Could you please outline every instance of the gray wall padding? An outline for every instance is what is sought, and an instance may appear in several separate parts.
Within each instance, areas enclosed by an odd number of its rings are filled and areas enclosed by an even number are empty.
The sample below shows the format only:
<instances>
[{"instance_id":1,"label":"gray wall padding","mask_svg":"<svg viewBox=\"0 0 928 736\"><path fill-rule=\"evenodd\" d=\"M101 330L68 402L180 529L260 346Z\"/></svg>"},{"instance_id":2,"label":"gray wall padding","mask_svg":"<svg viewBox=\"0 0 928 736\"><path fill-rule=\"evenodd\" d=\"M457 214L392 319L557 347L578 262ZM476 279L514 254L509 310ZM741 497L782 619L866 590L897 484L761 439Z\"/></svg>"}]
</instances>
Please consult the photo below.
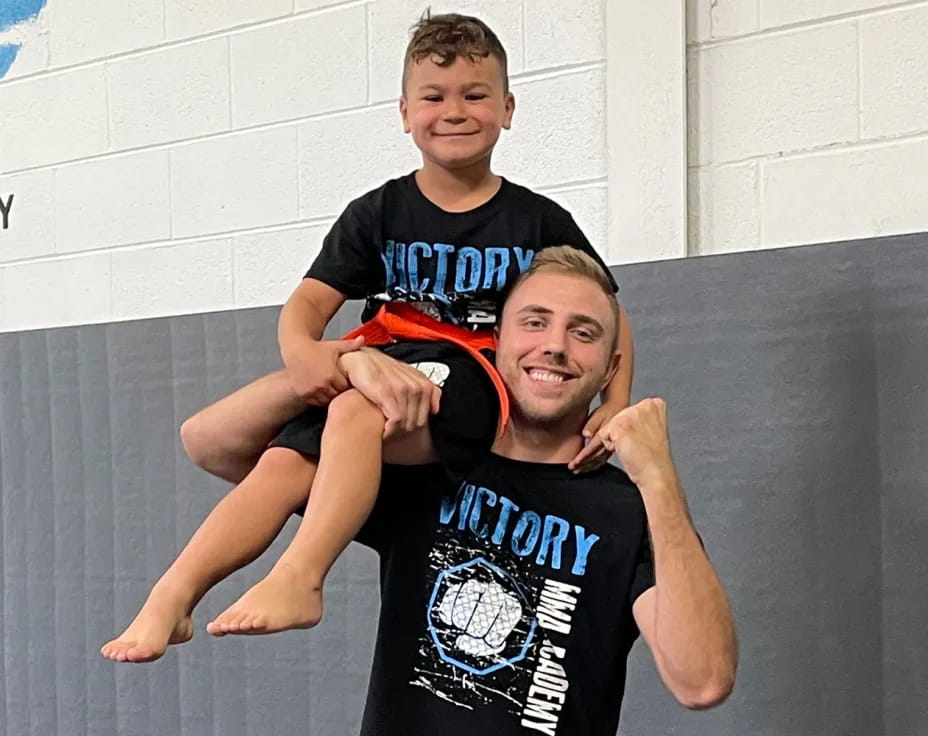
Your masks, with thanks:
<instances>
[{"instance_id":1,"label":"gray wall padding","mask_svg":"<svg viewBox=\"0 0 928 736\"><path fill-rule=\"evenodd\" d=\"M628 266L615 269L636 333L636 395L662 395L670 404L674 450L699 529L734 602L743 658L736 692L726 705L707 713L686 713L662 690L645 647L633 650L622 734L812 735L908 736L928 733L928 494L926 490L928 435L928 235ZM354 545L337 565L327 588L327 616L317 630L269 637L213 640L201 628L266 571L295 527L293 521L267 556L210 593L198 609L198 636L151 666L116 666L98 656L99 645L125 627L154 581L227 487L194 468L181 452L176 429L186 415L277 365L274 308L0 335L0 484L2 511L0 735L352 735L358 731L378 607L376 557ZM356 308L340 316L332 332L343 332L354 323Z\"/></svg>"}]
</instances>

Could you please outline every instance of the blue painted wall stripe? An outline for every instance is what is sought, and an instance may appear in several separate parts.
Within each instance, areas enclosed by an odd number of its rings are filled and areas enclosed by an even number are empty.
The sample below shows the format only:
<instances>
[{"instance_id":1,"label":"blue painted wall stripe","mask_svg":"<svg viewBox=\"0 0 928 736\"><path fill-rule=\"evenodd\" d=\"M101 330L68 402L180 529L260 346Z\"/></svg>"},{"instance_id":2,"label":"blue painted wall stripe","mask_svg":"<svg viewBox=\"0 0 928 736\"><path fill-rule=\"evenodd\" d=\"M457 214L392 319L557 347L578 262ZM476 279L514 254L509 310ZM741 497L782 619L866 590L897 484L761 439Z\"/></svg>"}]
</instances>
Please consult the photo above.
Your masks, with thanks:
<instances>
[{"instance_id":1,"label":"blue painted wall stripe","mask_svg":"<svg viewBox=\"0 0 928 736\"><path fill-rule=\"evenodd\" d=\"M0 45L0 79L2 79L5 75L14 61L20 48L20 45L7 44L9 45Z\"/></svg>"},{"instance_id":2,"label":"blue painted wall stripe","mask_svg":"<svg viewBox=\"0 0 928 736\"><path fill-rule=\"evenodd\" d=\"M46 0L0 0L0 31L3 31L15 25L28 20L35 19L46 3Z\"/></svg>"}]
</instances>

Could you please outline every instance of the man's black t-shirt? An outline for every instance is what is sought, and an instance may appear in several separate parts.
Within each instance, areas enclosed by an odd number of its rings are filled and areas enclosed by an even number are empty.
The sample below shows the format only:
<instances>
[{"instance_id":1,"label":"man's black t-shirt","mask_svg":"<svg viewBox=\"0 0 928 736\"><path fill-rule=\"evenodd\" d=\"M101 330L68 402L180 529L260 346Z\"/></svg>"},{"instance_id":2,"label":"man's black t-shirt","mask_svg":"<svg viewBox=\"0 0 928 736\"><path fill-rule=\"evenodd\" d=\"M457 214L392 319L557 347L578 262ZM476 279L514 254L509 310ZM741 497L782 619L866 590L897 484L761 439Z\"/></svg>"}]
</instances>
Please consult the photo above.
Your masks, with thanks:
<instances>
[{"instance_id":1,"label":"man's black t-shirt","mask_svg":"<svg viewBox=\"0 0 928 736\"><path fill-rule=\"evenodd\" d=\"M632 602L655 583L646 516L640 493L623 472L610 465L588 475L574 475L566 466L519 462L491 454L455 489L436 468L387 468L379 500L358 540L381 553L382 606L362 736L505 736L537 733L564 736L615 736L625 682L627 654L639 632L632 615Z\"/></svg>"},{"instance_id":2,"label":"man's black t-shirt","mask_svg":"<svg viewBox=\"0 0 928 736\"><path fill-rule=\"evenodd\" d=\"M537 250L554 245L571 245L587 252L608 269L568 212L548 198L503 179L499 191L486 203L466 212L454 213L441 209L422 194L412 174L395 179L351 202L327 234L320 253L306 275L324 282L352 299L368 299L362 319L369 320L384 301L407 301L442 321L474 327L494 325L499 294L512 279L528 267Z\"/></svg>"}]
</instances>

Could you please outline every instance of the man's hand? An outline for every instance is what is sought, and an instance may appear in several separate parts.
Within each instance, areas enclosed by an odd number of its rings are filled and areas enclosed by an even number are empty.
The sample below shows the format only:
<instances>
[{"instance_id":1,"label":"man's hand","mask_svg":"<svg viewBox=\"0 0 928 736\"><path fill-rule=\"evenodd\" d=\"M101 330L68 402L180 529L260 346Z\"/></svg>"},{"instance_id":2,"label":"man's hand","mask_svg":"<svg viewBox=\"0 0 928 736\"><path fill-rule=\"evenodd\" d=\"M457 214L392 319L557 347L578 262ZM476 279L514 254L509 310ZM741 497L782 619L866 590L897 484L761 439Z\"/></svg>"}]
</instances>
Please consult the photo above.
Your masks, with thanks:
<instances>
[{"instance_id":1,"label":"man's hand","mask_svg":"<svg viewBox=\"0 0 928 736\"><path fill-rule=\"evenodd\" d=\"M654 482L665 482L676 477L671 457L667 420L666 402L659 398L648 398L622 410L599 430L598 436L607 450L616 452L618 458L629 477L640 488Z\"/></svg>"},{"instance_id":2,"label":"man's hand","mask_svg":"<svg viewBox=\"0 0 928 736\"><path fill-rule=\"evenodd\" d=\"M386 420L384 437L388 438L399 432L411 432L427 425L429 415L438 411L441 390L416 368L373 349L360 350L342 355L339 364L351 385L382 411Z\"/></svg>"},{"instance_id":3,"label":"man's hand","mask_svg":"<svg viewBox=\"0 0 928 736\"><path fill-rule=\"evenodd\" d=\"M612 453L610 449L606 448L599 434L601 428L626 407L625 403L616 409L610 402L603 402L590 416L583 430L583 435L587 442L583 449L568 463L568 468L577 473L589 472L597 469L607 462Z\"/></svg>"},{"instance_id":4,"label":"man's hand","mask_svg":"<svg viewBox=\"0 0 928 736\"><path fill-rule=\"evenodd\" d=\"M326 406L333 398L350 387L346 376L338 364L339 358L361 348L364 342L362 336L350 340L338 340L316 341L308 339L301 343L298 350L285 356L285 362L289 376L295 392L308 404Z\"/></svg>"}]
</instances>

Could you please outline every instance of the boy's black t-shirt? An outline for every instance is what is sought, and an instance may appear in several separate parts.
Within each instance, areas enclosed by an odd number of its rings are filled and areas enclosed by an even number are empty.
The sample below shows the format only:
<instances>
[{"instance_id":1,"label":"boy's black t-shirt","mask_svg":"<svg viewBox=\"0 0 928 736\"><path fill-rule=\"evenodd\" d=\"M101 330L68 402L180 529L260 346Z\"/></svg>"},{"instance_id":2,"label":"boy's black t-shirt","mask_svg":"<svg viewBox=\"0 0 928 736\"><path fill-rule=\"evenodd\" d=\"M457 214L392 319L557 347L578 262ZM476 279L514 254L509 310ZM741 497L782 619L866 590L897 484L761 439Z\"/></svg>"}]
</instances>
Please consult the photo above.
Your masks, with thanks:
<instances>
[{"instance_id":1,"label":"boy's black t-shirt","mask_svg":"<svg viewBox=\"0 0 928 736\"><path fill-rule=\"evenodd\" d=\"M444 211L424 196L417 185L414 173L393 180L351 202L324 239L322 250L306 274L329 285L352 299L368 299L362 319L369 320L384 301L407 301L442 321L474 327L494 325L499 294L512 279L527 268L536 252L551 245L571 245L589 253L610 272L568 212L548 198L503 179L499 191L483 205L461 214Z\"/></svg>"},{"instance_id":2,"label":"boy's black t-shirt","mask_svg":"<svg viewBox=\"0 0 928 736\"><path fill-rule=\"evenodd\" d=\"M455 489L437 468L386 468L379 501L358 539L381 553L382 604L362 736L506 736L538 733L562 736L615 736L625 683L627 654L639 632L632 615L632 602L655 582L646 516L640 493L623 472L610 465L588 475L575 475L564 466L521 462L490 455Z\"/></svg>"}]
</instances>

